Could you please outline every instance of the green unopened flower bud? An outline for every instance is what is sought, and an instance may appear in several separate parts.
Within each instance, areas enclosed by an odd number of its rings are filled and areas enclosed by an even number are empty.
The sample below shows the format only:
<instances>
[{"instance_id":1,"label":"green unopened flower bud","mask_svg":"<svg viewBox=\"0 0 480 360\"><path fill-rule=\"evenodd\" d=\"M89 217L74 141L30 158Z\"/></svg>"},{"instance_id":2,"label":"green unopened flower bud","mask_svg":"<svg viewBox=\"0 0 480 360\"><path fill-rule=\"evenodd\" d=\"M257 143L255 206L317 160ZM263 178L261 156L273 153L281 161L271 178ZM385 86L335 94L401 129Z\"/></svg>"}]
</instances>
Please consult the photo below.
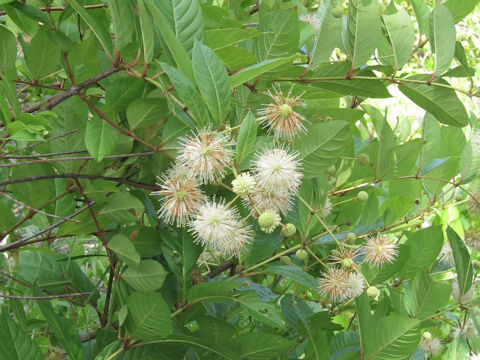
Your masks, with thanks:
<instances>
[{"instance_id":1,"label":"green unopened flower bud","mask_svg":"<svg viewBox=\"0 0 480 360\"><path fill-rule=\"evenodd\" d=\"M298 249L295 255L299 260L304 261L308 258L308 254L306 250L302 249Z\"/></svg>"},{"instance_id":2,"label":"green unopened flower bud","mask_svg":"<svg viewBox=\"0 0 480 360\"><path fill-rule=\"evenodd\" d=\"M292 115L293 111L292 107L290 105L286 104L281 104L279 108L280 116L284 118L286 118Z\"/></svg>"},{"instance_id":3,"label":"green unopened flower bud","mask_svg":"<svg viewBox=\"0 0 480 360\"><path fill-rule=\"evenodd\" d=\"M284 235L287 237L293 236L296 232L296 228L294 224L288 223L285 226L284 231Z\"/></svg>"},{"instance_id":4,"label":"green unopened flower bud","mask_svg":"<svg viewBox=\"0 0 480 360\"><path fill-rule=\"evenodd\" d=\"M333 16L337 18L341 18L344 14L344 10L340 5L339 7L335 7L332 11Z\"/></svg>"},{"instance_id":5,"label":"green unopened flower bud","mask_svg":"<svg viewBox=\"0 0 480 360\"><path fill-rule=\"evenodd\" d=\"M432 334L429 332L427 331L423 333L422 336L424 339L429 340L432 338Z\"/></svg>"},{"instance_id":6,"label":"green unopened flower bud","mask_svg":"<svg viewBox=\"0 0 480 360\"><path fill-rule=\"evenodd\" d=\"M367 295L374 298L378 296L379 295L379 291L378 288L374 286L371 286L367 288Z\"/></svg>"},{"instance_id":7,"label":"green unopened flower bud","mask_svg":"<svg viewBox=\"0 0 480 360\"><path fill-rule=\"evenodd\" d=\"M356 234L352 232L349 232L347 235L346 239L348 239L346 240L353 243L356 239Z\"/></svg>"},{"instance_id":8,"label":"green unopened flower bud","mask_svg":"<svg viewBox=\"0 0 480 360\"><path fill-rule=\"evenodd\" d=\"M329 174L330 176L335 174L336 170L336 169L335 165L333 165L331 166L327 169L328 176Z\"/></svg>"},{"instance_id":9,"label":"green unopened flower bud","mask_svg":"<svg viewBox=\"0 0 480 360\"><path fill-rule=\"evenodd\" d=\"M357 195L358 200L362 202L367 202L369 197L368 193L364 191L360 191Z\"/></svg>"},{"instance_id":10,"label":"green unopened flower bud","mask_svg":"<svg viewBox=\"0 0 480 360\"><path fill-rule=\"evenodd\" d=\"M255 188L256 184L256 182L254 178L247 172L248 173L243 173L238 176L237 178L232 181L232 190L238 195L243 198L246 197L252 193Z\"/></svg>"},{"instance_id":11,"label":"green unopened flower bud","mask_svg":"<svg viewBox=\"0 0 480 360\"><path fill-rule=\"evenodd\" d=\"M357 160L358 164L362 166L365 166L369 164L370 163L370 159L368 154L362 153L358 155Z\"/></svg>"},{"instance_id":12,"label":"green unopened flower bud","mask_svg":"<svg viewBox=\"0 0 480 360\"><path fill-rule=\"evenodd\" d=\"M464 197L463 198L462 194L458 193L455 195L455 200L458 201L462 201Z\"/></svg>"},{"instance_id":13,"label":"green unopened flower bud","mask_svg":"<svg viewBox=\"0 0 480 360\"><path fill-rule=\"evenodd\" d=\"M258 221L258 223L262 230L267 233L271 233L280 223L281 219L279 215L276 211L272 210L266 210L259 216Z\"/></svg>"},{"instance_id":14,"label":"green unopened flower bud","mask_svg":"<svg viewBox=\"0 0 480 360\"><path fill-rule=\"evenodd\" d=\"M342 260L342 264L345 268L349 268L352 267L354 262L353 261L351 258L346 258Z\"/></svg>"}]
</instances>

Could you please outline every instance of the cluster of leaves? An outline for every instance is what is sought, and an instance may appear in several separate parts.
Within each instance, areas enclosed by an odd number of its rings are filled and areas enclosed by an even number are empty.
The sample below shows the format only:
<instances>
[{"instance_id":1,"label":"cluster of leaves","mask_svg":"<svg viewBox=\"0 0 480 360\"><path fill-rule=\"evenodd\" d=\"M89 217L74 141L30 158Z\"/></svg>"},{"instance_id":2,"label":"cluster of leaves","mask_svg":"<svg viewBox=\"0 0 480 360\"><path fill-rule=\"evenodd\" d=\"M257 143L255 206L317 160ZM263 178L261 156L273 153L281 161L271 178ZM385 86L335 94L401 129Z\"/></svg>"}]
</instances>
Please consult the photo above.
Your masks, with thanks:
<instances>
[{"instance_id":1,"label":"cluster of leaves","mask_svg":"<svg viewBox=\"0 0 480 360\"><path fill-rule=\"evenodd\" d=\"M0 250L2 359L212 359L381 359L466 358L480 351L478 308L480 299L475 295L478 257L480 182L480 154L476 115L467 111L459 96L467 102L479 97L472 61L456 37L455 25L473 11L479 0L393 1L385 5L376 0L277 1L151 0L0 0ZM256 120L257 112L272 100L265 92L273 89L302 98L302 105L294 109L306 119L306 130L295 137L289 146L299 154L304 178L291 210L281 221L296 225L296 235L286 238L279 228L271 234L260 231L254 215L245 220L254 230L253 241L241 255L227 260L204 251L187 230L167 224L156 216L160 205L151 192L160 190L156 180L172 165L182 136L207 128L220 130L235 143L235 163L220 184L205 185L205 194L233 200L245 217L249 212L228 188L237 172L248 170L256 149L276 140ZM341 244L356 249L378 233L397 243L398 255L392 263L377 267L362 262L355 263L370 290L347 302L337 304L320 292L317 282ZM412 120L393 113L396 119L374 106L379 99L391 98L396 89L423 113L418 130L412 131ZM409 65L428 47L432 69L419 69ZM428 345L432 337L442 341L435 354ZM455 89L451 81L459 77L467 86Z\"/></svg>"}]
</instances>

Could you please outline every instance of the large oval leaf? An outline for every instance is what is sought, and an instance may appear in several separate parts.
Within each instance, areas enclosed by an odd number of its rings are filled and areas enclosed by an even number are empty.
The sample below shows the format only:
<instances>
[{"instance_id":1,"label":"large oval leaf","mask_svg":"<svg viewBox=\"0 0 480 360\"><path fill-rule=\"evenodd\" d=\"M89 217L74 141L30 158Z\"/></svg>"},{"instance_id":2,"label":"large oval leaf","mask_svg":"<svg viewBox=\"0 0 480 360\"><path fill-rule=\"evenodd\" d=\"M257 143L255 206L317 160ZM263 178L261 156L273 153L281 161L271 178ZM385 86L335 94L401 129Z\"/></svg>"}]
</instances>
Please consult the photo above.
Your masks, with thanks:
<instances>
[{"instance_id":1,"label":"large oval leaf","mask_svg":"<svg viewBox=\"0 0 480 360\"><path fill-rule=\"evenodd\" d=\"M167 273L163 267L160 263L156 261L151 259L142 260L136 268L130 267L124 272L121 276L130 286L136 290L145 292L154 291L160 289L165 279Z\"/></svg>"}]
</instances>

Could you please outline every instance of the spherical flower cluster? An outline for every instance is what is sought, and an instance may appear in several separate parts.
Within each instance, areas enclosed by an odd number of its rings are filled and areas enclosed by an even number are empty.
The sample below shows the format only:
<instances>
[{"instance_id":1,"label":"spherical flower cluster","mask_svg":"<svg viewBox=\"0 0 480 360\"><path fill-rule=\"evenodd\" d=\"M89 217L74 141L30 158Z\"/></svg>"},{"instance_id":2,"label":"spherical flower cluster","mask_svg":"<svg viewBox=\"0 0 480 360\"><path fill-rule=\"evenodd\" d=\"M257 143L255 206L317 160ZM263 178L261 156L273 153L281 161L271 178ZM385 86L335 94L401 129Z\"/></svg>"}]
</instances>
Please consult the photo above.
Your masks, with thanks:
<instances>
[{"instance_id":1,"label":"spherical flower cluster","mask_svg":"<svg viewBox=\"0 0 480 360\"><path fill-rule=\"evenodd\" d=\"M293 108L299 106L301 104L300 97L291 97L291 89L285 97L282 92L274 89L274 93L268 90L268 94L272 99L275 104L269 104L263 109L259 110L259 115L264 117L262 124L267 128L270 135L272 132L275 138L282 138L290 141L300 133L306 130L303 124L305 118L293 110Z\"/></svg>"},{"instance_id":2,"label":"spherical flower cluster","mask_svg":"<svg viewBox=\"0 0 480 360\"><path fill-rule=\"evenodd\" d=\"M331 267L323 274L323 278L318 279L318 288L319 292L330 299L331 301L336 302L342 299L347 290L348 286L348 273L341 268Z\"/></svg>"},{"instance_id":3,"label":"spherical flower cluster","mask_svg":"<svg viewBox=\"0 0 480 360\"><path fill-rule=\"evenodd\" d=\"M232 186L233 192L243 198L246 197L252 193L255 188L256 184L254 177L247 172L248 173L243 173L238 176L237 178L232 181Z\"/></svg>"},{"instance_id":4,"label":"spherical flower cluster","mask_svg":"<svg viewBox=\"0 0 480 360\"><path fill-rule=\"evenodd\" d=\"M292 197L299 189L303 175L300 171L300 162L298 159L298 154L283 148L274 148L272 149L265 149L257 154L256 158L253 163L254 176L257 183L257 187L250 197L252 203L260 213L266 210L274 210L286 215L292 204Z\"/></svg>"},{"instance_id":5,"label":"spherical flower cluster","mask_svg":"<svg viewBox=\"0 0 480 360\"><path fill-rule=\"evenodd\" d=\"M470 228L465 234L465 241L467 245L468 246L472 249L476 250L476 251L480 252L480 232L478 228Z\"/></svg>"},{"instance_id":6,"label":"spherical flower cluster","mask_svg":"<svg viewBox=\"0 0 480 360\"><path fill-rule=\"evenodd\" d=\"M362 250L364 252L366 261L375 266L380 267L387 263L392 263L395 259L397 255L397 245L392 243L387 237L379 235L375 237L370 237L367 241Z\"/></svg>"},{"instance_id":7,"label":"spherical flower cluster","mask_svg":"<svg viewBox=\"0 0 480 360\"><path fill-rule=\"evenodd\" d=\"M176 167L171 170L161 179L160 190L151 194L163 197L163 201L160 209L159 214L167 223L172 224L176 221L176 225L180 227L185 225L193 213L199 205L203 197L202 193L199 188L197 181L180 167Z\"/></svg>"},{"instance_id":8,"label":"spherical flower cluster","mask_svg":"<svg viewBox=\"0 0 480 360\"><path fill-rule=\"evenodd\" d=\"M480 360L480 353L476 353L478 354L472 354L469 356L469 360Z\"/></svg>"},{"instance_id":9,"label":"spherical flower cluster","mask_svg":"<svg viewBox=\"0 0 480 360\"><path fill-rule=\"evenodd\" d=\"M424 336L420 345L420 346L423 350L428 356L433 356L438 354L442 351L443 347L442 343L440 339L436 337L431 337L431 333L429 338Z\"/></svg>"},{"instance_id":10,"label":"spherical flower cluster","mask_svg":"<svg viewBox=\"0 0 480 360\"><path fill-rule=\"evenodd\" d=\"M329 198L327 196L324 207L322 211L322 214L325 218L331 213L332 209L332 204Z\"/></svg>"},{"instance_id":11,"label":"spherical flower cluster","mask_svg":"<svg viewBox=\"0 0 480 360\"><path fill-rule=\"evenodd\" d=\"M474 323L472 319L468 319L464 325L462 327L455 329L454 334L455 338L456 337L464 336L465 340L471 340L478 335Z\"/></svg>"},{"instance_id":12,"label":"spherical flower cluster","mask_svg":"<svg viewBox=\"0 0 480 360\"><path fill-rule=\"evenodd\" d=\"M350 272L348 276L347 287L345 292L341 298L341 301L347 301L351 299L353 299L359 296L363 293L364 287L365 286L363 277L360 273L354 272Z\"/></svg>"},{"instance_id":13,"label":"spherical flower cluster","mask_svg":"<svg viewBox=\"0 0 480 360\"><path fill-rule=\"evenodd\" d=\"M189 224L190 230L194 235L196 243L200 243L213 251L218 251L225 257L239 256L239 254L251 240L251 232L249 227L243 225L235 208L228 208L223 201L218 202L207 200L199 206L192 220Z\"/></svg>"},{"instance_id":14,"label":"spherical flower cluster","mask_svg":"<svg viewBox=\"0 0 480 360\"><path fill-rule=\"evenodd\" d=\"M362 294L365 286L363 276L359 273L353 271L349 271L342 268L337 268L332 266L328 268L326 272L323 274L323 278L318 279L318 289L323 295L327 297L333 302L344 302L357 297Z\"/></svg>"},{"instance_id":15,"label":"spherical flower cluster","mask_svg":"<svg viewBox=\"0 0 480 360\"><path fill-rule=\"evenodd\" d=\"M182 146L177 160L179 164L189 168L192 175L197 177L201 183L207 183L212 182L223 177L226 169L232 164L232 152L228 147L226 140L220 134L206 130L202 130L198 134L189 135L181 139Z\"/></svg>"},{"instance_id":16,"label":"spherical flower cluster","mask_svg":"<svg viewBox=\"0 0 480 360\"><path fill-rule=\"evenodd\" d=\"M299 16L299 19L309 24L315 29L315 30L317 34L320 30L322 23L322 22L319 18L315 13L308 13L310 14L303 15L303 14Z\"/></svg>"},{"instance_id":17,"label":"spherical flower cluster","mask_svg":"<svg viewBox=\"0 0 480 360\"><path fill-rule=\"evenodd\" d=\"M258 219L258 223L261 229L266 233L272 233L275 229L275 228L279 226L281 222L281 218L277 212L273 210L266 210L262 213L261 213Z\"/></svg>"}]
</instances>

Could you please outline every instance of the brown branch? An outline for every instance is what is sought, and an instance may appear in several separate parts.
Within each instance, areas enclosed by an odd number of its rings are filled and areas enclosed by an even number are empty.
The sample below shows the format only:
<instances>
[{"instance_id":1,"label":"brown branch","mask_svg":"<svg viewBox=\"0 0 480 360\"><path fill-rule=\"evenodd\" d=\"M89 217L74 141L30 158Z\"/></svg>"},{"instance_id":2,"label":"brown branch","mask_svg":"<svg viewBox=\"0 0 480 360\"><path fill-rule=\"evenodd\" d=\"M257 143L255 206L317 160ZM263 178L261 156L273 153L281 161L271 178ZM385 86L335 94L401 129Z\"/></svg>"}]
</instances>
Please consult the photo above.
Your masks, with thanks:
<instances>
[{"instance_id":1,"label":"brown branch","mask_svg":"<svg viewBox=\"0 0 480 360\"><path fill-rule=\"evenodd\" d=\"M115 275L113 268L110 268L110 272L108 284L107 288L107 292L106 296L105 305L101 321L101 324L103 328L107 325L108 321L108 316L110 300L113 283L113 279Z\"/></svg>"},{"instance_id":2,"label":"brown branch","mask_svg":"<svg viewBox=\"0 0 480 360\"><path fill-rule=\"evenodd\" d=\"M0 247L0 252L2 252L10 250L19 247L23 245L30 240L36 238L36 237L45 233L57 227L84 211L87 210L88 206L84 206L75 212L71 215L48 227L30 236L13 242L4 246ZM94 204L89 204L92 205Z\"/></svg>"},{"instance_id":3,"label":"brown branch","mask_svg":"<svg viewBox=\"0 0 480 360\"><path fill-rule=\"evenodd\" d=\"M135 182L127 180L122 178L108 177L97 175L75 174L72 173L68 174L54 174L44 175L33 177L22 178L16 179L12 179L4 181L0 181L0 186L4 186L14 184L36 181L61 178L66 179L101 179L106 181L110 181L114 182L121 183L139 188L155 191L159 189L159 187L148 184L139 182Z\"/></svg>"},{"instance_id":4,"label":"brown branch","mask_svg":"<svg viewBox=\"0 0 480 360\"><path fill-rule=\"evenodd\" d=\"M52 96L38 103L24 108L23 111L25 113L32 113L40 111L48 110L52 108L70 97L75 95L79 95L81 90L96 83L101 80L121 70L120 67L115 66L110 69L103 72L77 85L73 85L69 88L63 92Z\"/></svg>"},{"instance_id":5,"label":"brown branch","mask_svg":"<svg viewBox=\"0 0 480 360\"><path fill-rule=\"evenodd\" d=\"M227 270L231 268L234 264L230 261L226 261L226 262L214 269L204 276L200 281L201 282L206 280L206 279L214 277Z\"/></svg>"},{"instance_id":6,"label":"brown branch","mask_svg":"<svg viewBox=\"0 0 480 360\"><path fill-rule=\"evenodd\" d=\"M55 162L70 161L87 160L91 160L95 158L88 156L81 156L79 157L67 157L63 158L43 159L29 161L13 163L4 164L0 164L0 168L15 167L17 166L28 165L39 163ZM114 159L125 158L145 156L150 155L154 155L154 152L146 152L142 153L122 154L117 155L113 155L105 156L104 159ZM43 155L34 155L37 157L43 157ZM10 157L4 157L8 159Z\"/></svg>"},{"instance_id":7,"label":"brown branch","mask_svg":"<svg viewBox=\"0 0 480 360\"><path fill-rule=\"evenodd\" d=\"M46 85L35 83L30 82L21 80L13 80L14 83L25 85L32 87L44 88L54 90L61 91L65 91L65 89L64 88L52 85Z\"/></svg>"},{"instance_id":8,"label":"brown branch","mask_svg":"<svg viewBox=\"0 0 480 360\"><path fill-rule=\"evenodd\" d=\"M48 12L53 11L63 11L68 6L59 6L55 7L41 7L37 9L39 10ZM108 7L104 4L94 4L92 5L86 5L82 7L87 10L96 9ZM0 11L0 16L6 15L8 13L5 11Z\"/></svg>"},{"instance_id":9,"label":"brown branch","mask_svg":"<svg viewBox=\"0 0 480 360\"><path fill-rule=\"evenodd\" d=\"M114 128L119 131L123 134L135 140L153 150L156 152L159 152L173 160L175 158L165 151L159 146L155 146L145 141L130 133L130 132L116 124L108 118L88 100L84 94L78 94L81 99L104 121Z\"/></svg>"},{"instance_id":10,"label":"brown branch","mask_svg":"<svg viewBox=\"0 0 480 360\"><path fill-rule=\"evenodd\" d=\"M79 297L80 297L92 294L89 292L84 292L80 293L73 293L60 295L60 294L56 295L42 296L18 296L12 295L0 294L0 298L16 299L23 300L46 300L62 298Z\"/></svg>"}]
</instances>

